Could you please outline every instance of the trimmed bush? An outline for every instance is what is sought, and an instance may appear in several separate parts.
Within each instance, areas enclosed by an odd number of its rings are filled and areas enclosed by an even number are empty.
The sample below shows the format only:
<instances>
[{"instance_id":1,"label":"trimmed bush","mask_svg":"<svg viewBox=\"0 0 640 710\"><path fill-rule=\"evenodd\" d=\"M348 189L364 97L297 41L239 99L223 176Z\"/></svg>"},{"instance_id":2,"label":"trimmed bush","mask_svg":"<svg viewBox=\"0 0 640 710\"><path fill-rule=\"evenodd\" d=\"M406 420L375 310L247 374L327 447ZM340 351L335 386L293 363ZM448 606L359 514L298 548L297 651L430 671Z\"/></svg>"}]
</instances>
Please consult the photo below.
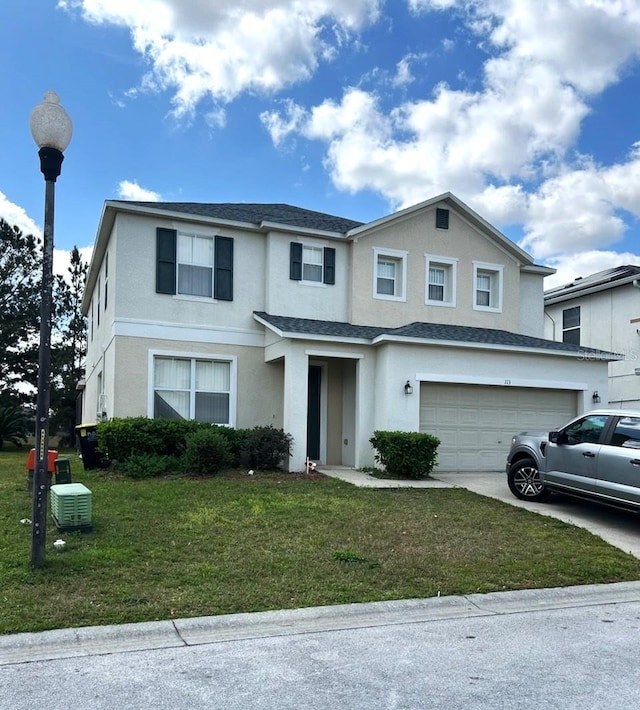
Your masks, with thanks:
<instances>
[{"instance_id":1,"label":"trimmed bush","mask_svg":"<svg viewBox=\"0 0 640 710\"><path fill-rule=\"evenodd\" d=\"M419 479L428 477L437 463L437 451L440 441L437 437L424 433L376 430L370 439L370 443L376 449L375 460L384 467L389 474L404 478Z\"/></svg>"},{"instance_id":2,"label":"trimmed bush","mask_svg":"<svg viewBox=\"0 0 640 710\"><path fill-rule=\"evenodd\" d=\"M245 445L249 429L235 429L230 427L219 425L214 425L214 427L226 441L230 456L229 467L238 468L241 464L241 451Z\"/></svg>"},{"instance_id":3,"label":"trimmed bush","mask_svg":"<svg viewBox=\"0 0 640 710\"><path fill-rule=\"evenodd\" d=\"M272 426L256 427L248 431L243 445L240 452L240 461L243 466L253 469L262 470L275 470L280 469L285 459L289 457L293 441L293 437L281 429L277 429Z\"/></svg>"},{"instance_id":4,"label":"trimmed bush","mask_svg":"<svg viewBox=\"0 0 640 710\"><path fill-rule=\"evenodd\" d=\"M129 418L118 418L97 424L98 447L111 461L126 462L132 455L147 454L155 454L165 456L180 456L185 452L187 435L202 426L211 427L192 420L154 419L143 417L133 417Z\"/></svg>"},{"instance_id":5,"label":"trimmed bush","mask_svg":"<svg viewBox=\"0 0 640 710\"><path fill-rule=\"evenodd\" d=\"M231 458L227 442L218 427L207 426L206 428L199 428L186 436L186 448L183 458L183 465L185 472L201 475L212 475L217 473L223 468L228 465Z\"/></svg>"},{"instance_id":6,"label":"trimmed bush","mask_svg":"<svg viewBox=\"0 0 640 710\"><path fill-rule=\"evenodd\" d=\"M137 479L149 478L177 472L180 468L180 461L176 457L156 454L138 453L132 455L117 468L126 476Z\"/></svg>"}]
</instances>

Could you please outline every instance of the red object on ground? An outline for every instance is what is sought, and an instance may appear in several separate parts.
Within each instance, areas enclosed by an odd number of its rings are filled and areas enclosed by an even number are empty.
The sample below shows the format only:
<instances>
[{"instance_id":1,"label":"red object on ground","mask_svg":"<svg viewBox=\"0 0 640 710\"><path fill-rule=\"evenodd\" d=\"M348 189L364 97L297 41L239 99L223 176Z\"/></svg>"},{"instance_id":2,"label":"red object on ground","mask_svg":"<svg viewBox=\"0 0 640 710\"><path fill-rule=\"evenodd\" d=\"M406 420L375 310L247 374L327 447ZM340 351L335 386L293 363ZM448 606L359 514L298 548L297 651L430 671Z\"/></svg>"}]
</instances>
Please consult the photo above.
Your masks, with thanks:
<instances>
[{"instance_id":1,"label":"red object on ground","mask_svg":"<svg viewBox=\"0 0 640 710\"><path fill-rule=\"evenodd\" d=\"M51 473L55 472L55 462L58 457L58 450L48 450L47 463L47 471ZM35 471L36 458L35 453L35 448L32 448L29 453L27 460L26 467L28 471Z\"/></svg>"}]
</instances>

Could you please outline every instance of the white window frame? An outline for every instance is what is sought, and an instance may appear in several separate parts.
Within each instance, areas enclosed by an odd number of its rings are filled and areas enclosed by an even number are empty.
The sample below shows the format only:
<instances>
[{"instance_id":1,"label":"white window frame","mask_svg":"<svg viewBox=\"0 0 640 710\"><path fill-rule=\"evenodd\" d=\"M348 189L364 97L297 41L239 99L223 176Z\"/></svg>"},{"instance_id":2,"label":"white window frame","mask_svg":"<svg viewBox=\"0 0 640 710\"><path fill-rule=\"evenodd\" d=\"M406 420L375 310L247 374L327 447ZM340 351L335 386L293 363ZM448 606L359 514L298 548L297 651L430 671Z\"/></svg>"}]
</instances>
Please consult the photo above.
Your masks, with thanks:
<instances>
[{"instance_id":1,"label":"white window frame","mask_svg":"<svg viewBox=\"0 0 640 710\"><path fill-rule=\"evenodd\" d=\"M406 301L407 284L407 261L408 251L373 247L374 256L373 263L373 283L372 288L373 294L373 298L382 300L397 301L403 302ZM377 291L378 265L380 261L385 259L396 263L399 268L396 271L395 282L396 286L394 294L382 294Z\"/></svg>"},{"instance_id":2,"label":"white window frame","mask_svg":"<svg viewBox=\"0 0 640 710\"><path fill-rule=\"evenodd\" d=\"M456 307L457 278L457 265L458 259L456 258L425 254L425 305L444 307ZM430 268L443 268L445 272L444 295L444 300L429 299L430 273Z\"/></svg>"},{"instance_id":3,"label":"white window frame","mask_svg":"<svg viewBox=\"0 0 640 710\"><path fill-rule=\"evenodd\" d=\"M214 293L215 286L214 282L215 276L215 235L204 234L192 232L178 232L176 238L176 252L175 295L179 298L203 300L209 302L214 301ZM211 269L211 296L187 293L180 292L180 265L191 266L205 267ZM185 262L180 260L180 238L208 239L211 244L211 252L212 256L210 265L196 264Z\"/></svg>"},{"instance_id":4,"label":"white window frame","mask_svg":"<svg viewBox=\"0 0 640 710\"><path fill-rule=\"evenodd\" d=\"M301 267L302 271L301 275L302 277L299 282L304 285L309 285L317 287L326 287L324 280L324 246L322 245L305 242L302 242L302 263ZM309 279L305 278L305 263L312 264L312 262L305 262L305 250L315 250L320 252L321 259L320 264L320 276L319 280ZM312 265L317 266L317 263Z\"/></svg>"},{"instance_id":5,"label":"white window frame","mask_svg":"<svg viewBox=\"0 0 640 710\"><path fill-rule=\"evenodd\" d=\"M503 275L504 265L473 261L473 285L472 302L474 310L486 312L493 312L497 313L502 312L503 302ZM490 305L486 306L477 304L478 280L479 275L487 275L491 278L490 293Z\"/></svg>"},{"instance_id":6,"label":"white window frame","mask_svg":"<svg viewBox=\"0 0 640 710\"><path fill-rule=\"evenodd\" d=\"M219 424L223 426L236 427L237 409L237 356L175 351L152 350L148 351L148 391L147 414L148 418L154 418L155 369L155 357L174 358L192 361L190 391L190 419L194 419L195 405L195 399L192 395L196 392L193 381L194 360L225 362L229 363L229 421L225 424Z\"/></svg>"}]
</instances>

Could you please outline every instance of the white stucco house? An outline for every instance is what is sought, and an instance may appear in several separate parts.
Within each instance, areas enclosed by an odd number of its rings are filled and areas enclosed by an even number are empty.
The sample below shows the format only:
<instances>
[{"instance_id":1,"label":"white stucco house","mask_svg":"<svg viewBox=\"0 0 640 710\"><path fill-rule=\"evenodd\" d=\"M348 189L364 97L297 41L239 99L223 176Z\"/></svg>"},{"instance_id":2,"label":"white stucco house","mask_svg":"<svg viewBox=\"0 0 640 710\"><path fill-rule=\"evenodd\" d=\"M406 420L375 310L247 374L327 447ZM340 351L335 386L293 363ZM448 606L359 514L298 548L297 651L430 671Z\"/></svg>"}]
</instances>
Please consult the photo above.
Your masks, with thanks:
<instances>
[{"instance_id":1,"label":"white stucco house","mask_svg":"<svg viewBox=\"0 0 640 710\"><path fill-rule=\"evenodd\" d=\"M283 204L214 204L107 201L101 217L83 303L89 326L82 422L95 421L96 417L161 416L194 418L235 427L274 425L294 435L289 470L302 470L306 455L322 464L361 467L373 464L374 456L369 440L374 430L428 431L440 437L439 470L495 470L503 468L512 433L528 428L550 428L591 406L593 391L607 395L607 362L577 345L544 338L543 278L554 271L534 264L532 258L453 195L448 193L366 224Z\"/></svg>"},{"instance_id":2,"label":"white stucco house","mask_svg":"<svg viewBox=\"0 0 640 710\"><path fill-rule=\"evenodd\" d=\"M620 358L609 362L609 381L608 398L602 393L598 392L598 399L612 407L631 408L640 408L640 265L624 265L604 270L549 290L545 292L545 338L618 353Z\"/></svg>"}]
</instances>

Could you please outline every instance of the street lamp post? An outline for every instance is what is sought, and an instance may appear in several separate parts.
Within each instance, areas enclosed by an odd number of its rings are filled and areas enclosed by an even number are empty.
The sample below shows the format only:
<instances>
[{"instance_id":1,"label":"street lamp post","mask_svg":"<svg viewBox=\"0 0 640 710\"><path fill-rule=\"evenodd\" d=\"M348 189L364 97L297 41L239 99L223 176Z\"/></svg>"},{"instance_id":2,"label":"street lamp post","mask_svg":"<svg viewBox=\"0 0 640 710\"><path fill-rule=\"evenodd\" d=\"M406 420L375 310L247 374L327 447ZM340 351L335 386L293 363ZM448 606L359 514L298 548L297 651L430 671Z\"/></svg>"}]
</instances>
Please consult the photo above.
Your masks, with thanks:
<instances>
[{"instance_id":1,"label":"street lamp post","mask_svg":"<svg viewBox=\"0 0 640 710\"><path fill-rule=\"evenodd\" d=\"M32 566L39 567L44 564L45 557L48 475L49 419L51 355L51 328L52 306L55 182L61 171L63 152L70 142L72 133L72 121L59 102L56 92L50 91L45 94L44 102L37 105L31 113L30 122L31 133L39 149L40 166L45 180L45 200L41 297L38 384L36 420L36 459L34 475L31 559Z\"/></svg>"}]
</instances>

